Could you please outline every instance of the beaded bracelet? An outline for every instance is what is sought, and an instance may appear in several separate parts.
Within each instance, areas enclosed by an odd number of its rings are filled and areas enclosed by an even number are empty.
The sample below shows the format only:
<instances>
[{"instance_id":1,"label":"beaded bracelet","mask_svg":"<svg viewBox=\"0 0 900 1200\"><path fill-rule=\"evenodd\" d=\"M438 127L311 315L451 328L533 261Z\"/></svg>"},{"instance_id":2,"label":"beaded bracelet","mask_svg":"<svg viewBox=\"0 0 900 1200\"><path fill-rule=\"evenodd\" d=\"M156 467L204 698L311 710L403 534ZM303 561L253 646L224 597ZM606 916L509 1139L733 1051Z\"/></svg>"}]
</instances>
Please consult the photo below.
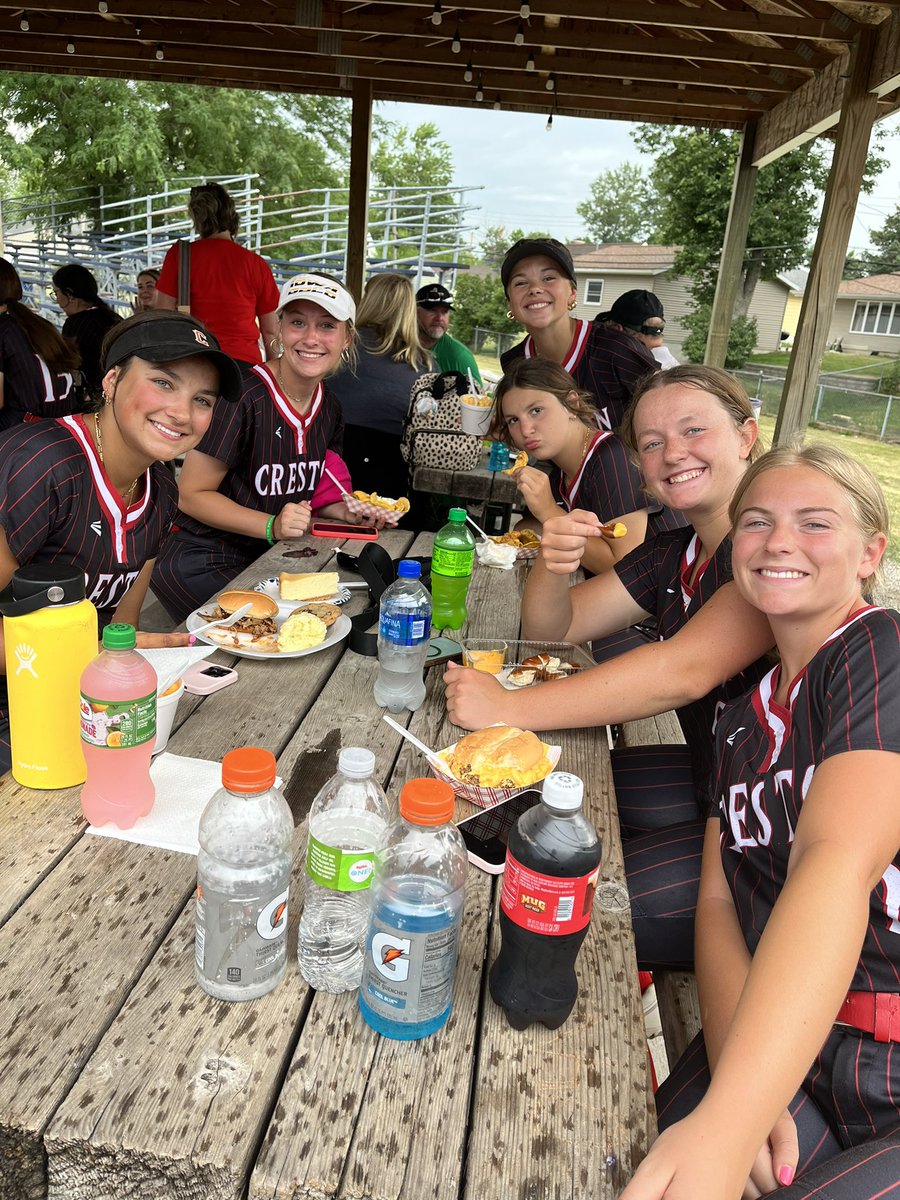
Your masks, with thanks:
<instances>
[{"instance_id":1,"label":"beaded bracelet","mask_svg":"<svg viewBox=\"0 0 900 1200\"><path fill-rule=\"evenodd\" d=\"M274 515L268 519L265 533L266 539L269 545L274 545L277 540L274 535L274 526L276 518Z\"/></svg>"}]
</instances>

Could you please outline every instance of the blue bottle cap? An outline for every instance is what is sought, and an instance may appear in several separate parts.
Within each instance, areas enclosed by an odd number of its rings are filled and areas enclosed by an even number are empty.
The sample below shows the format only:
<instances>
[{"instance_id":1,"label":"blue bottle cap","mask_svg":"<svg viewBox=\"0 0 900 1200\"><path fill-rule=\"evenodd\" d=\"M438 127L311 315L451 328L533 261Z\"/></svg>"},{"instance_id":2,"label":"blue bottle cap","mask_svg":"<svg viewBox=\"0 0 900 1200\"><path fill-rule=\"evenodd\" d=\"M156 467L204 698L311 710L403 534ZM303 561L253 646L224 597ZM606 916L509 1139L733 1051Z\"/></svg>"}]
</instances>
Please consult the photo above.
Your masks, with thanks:
<instances>
[{"instance_id":1,"label":"blue bottle cap","mask_svg":"<svg viewBox=\"0 0 900 1200\"><path fill-rule=\"evenodd\" d=\"M401 560L398 566L398 577L405 578L417 579L421 577L421 563L411 560Z\"/></svg>"}]
</instances>

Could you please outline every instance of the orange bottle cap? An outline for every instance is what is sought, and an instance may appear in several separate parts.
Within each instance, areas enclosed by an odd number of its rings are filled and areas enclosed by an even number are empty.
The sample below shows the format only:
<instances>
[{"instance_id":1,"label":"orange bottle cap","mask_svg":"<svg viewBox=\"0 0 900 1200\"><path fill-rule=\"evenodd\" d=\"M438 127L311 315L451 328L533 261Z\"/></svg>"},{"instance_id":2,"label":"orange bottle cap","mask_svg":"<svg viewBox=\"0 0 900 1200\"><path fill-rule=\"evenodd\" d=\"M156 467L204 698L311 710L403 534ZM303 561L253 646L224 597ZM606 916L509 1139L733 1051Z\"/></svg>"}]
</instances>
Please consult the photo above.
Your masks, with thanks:
<instances>
[{"instance_id":1,"label":"orange bottle cap","mask_svg":"<svg viewBox=\"0 0 900 1200\"><path fill-rule=\"evenodd\" d=\"M268 750L257 747L245 747L230 751L224 757L222 763L222 785L230 791L242 793L256 793L264 791L273 785L276 775L276 761L274 755Z\"/></svg>"},{"instance_id":2,"label":"orange bottle cap","mask_svg":"<svg viewBox=\"0 0 900 1200\"><path fill-rule=\"evenodd\" d=\"M401 791L399 805L401 816L412 823L429 826L445 824L452 819L454 811L454 794L450 785L444 781L430 778L417 778L406 783Z\"/></svg>"}]
</instances>

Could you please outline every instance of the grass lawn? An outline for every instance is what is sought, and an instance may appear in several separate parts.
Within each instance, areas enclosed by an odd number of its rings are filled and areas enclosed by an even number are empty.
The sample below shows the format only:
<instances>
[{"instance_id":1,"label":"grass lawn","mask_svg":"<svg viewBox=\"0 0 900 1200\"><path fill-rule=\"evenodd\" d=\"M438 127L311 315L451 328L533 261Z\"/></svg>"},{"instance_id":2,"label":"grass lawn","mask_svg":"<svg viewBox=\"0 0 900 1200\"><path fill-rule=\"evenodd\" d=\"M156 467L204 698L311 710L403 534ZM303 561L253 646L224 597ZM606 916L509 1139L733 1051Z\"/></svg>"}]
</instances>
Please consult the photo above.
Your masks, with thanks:
<instances>
[{"instance_id":1,"label":"grass lawn","mask_svg":"<svg viewBox=\"0 0 900 1200\"><path fill-rule=\"evenodd\" d=\"M892 357L882 355L874 356L826 351L822 359L821 372L838 372L852 369L869 367L873 376L877 376L882 368L893 361ZM786 368L790 360L790 352L775 351L755 354L750 357L749 362L764 365L774 365ZM860 377L864 377L864 373L860 371Z\"/></svg>"},{"instance_id":2,"label":"grass lawn","mask_svg":"<svg viewBox=\"0 0 900 1200\"><path fill-rule=\"evenodd\" d=\"M822 442L836 446L860 460L875 474L884 490L890 514L893 533L888 545L887 556L892 562L900 563L900 446L860 437L809 427L806 437L810 442ZM774 418L763 416L760 421L761 433L765 446L771 446L775 423Z\"/></svg>"}]
</instances>

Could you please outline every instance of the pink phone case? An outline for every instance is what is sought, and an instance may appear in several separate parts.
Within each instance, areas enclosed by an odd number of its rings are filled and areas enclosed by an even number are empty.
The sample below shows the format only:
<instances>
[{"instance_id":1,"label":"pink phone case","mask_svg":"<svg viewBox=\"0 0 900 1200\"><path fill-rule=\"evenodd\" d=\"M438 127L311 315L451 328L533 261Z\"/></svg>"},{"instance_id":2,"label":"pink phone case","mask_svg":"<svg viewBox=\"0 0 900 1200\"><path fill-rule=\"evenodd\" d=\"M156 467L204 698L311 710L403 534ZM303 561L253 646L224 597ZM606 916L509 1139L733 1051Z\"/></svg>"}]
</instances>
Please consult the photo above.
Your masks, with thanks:
<instances>
[{"instance_id":1,"label":"pink phone case","mask_svg":"<svg viewBox=\"0 0 900 1200\"><path fill-rule=\"evenodd\" d=\"M230 668L226 668L201 660L188 668L182 676L186 692L197 695L208 695L227 687L237 681L237 672ZM207 674L212 670L217 674Z\"/></svg>"}]
</instances>

